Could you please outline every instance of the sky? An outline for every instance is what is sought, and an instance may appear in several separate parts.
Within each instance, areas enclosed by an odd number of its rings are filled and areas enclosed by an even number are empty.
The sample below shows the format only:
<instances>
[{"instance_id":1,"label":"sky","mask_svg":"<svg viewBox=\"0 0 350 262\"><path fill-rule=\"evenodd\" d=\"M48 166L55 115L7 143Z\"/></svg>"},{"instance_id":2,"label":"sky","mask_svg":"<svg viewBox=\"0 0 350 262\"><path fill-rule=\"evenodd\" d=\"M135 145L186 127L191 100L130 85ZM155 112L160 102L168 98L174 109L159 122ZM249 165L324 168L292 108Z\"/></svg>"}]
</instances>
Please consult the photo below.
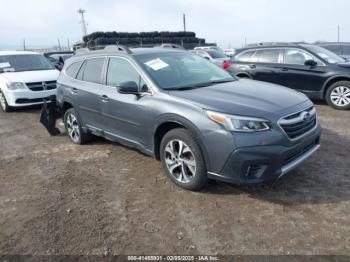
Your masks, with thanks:
<instances>
[{"instance_id":1,"label":"sky","mask_svg":"<svg viewBox=\"0 0 350 262\"><path fill-rule=\"evenodd\" d=\"M318 40L327 41L337 41L337 29L340 24L340 41L350 41L350 0L211 0L98 0L0 0L0 49L18 49L22 47L23 39L25 39L27 47L35 48L50 47L58 44L58 38L63 46L67 45L68 38L71 45L82 38L82 32L79 15L77 11L80 7L86 10L87 29L88 33L96 31L140 32L145 31L183 31L182 14L186 14L187 31L195 31L198 37L205 38L207 42L215 42L223 48L234 47L242 47L246 41L250 43L273 41L304 41L313 42Z\"/></svg>"}]
</instances>

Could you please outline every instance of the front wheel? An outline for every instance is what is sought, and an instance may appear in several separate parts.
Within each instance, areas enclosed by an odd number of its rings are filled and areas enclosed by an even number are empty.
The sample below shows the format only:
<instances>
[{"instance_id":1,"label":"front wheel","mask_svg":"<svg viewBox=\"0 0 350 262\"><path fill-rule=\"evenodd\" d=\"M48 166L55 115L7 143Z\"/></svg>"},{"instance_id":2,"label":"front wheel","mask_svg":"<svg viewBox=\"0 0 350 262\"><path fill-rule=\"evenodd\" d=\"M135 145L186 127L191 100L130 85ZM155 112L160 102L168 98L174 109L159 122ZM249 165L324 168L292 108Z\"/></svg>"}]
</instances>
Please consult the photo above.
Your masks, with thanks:
<instances>
[{"instance_id":1,"label":"front wheel","mask_svg":"<svg viewBox=\"0 0 350 262\"><path fill-rule=\"evenodd\" d=\"M11 111L11 109L9 105L7 103L5 96L0 89L0 106L3 112L7 112Z\"/></svg>"},{"instance_id":2,"label":"front wheel","mask_svg":"<svg viewBox=\"0 0 350 262\"><path fill-rule=\"evenodd\" d=\"M341 110L345 110L350 108L350 82L348 81L340 81L335 83L329 87L326 93L326 100L329 105L335 109Z\"/></svg>"},{"instance_id":3,"label":"front wheel","mask_svg":"<svg viewBox=\"0 0 350 262\"><path fill-rule=\"evenodd\" d=\"M188 190L197 191L203 188L207 182L207 173L203 154L194 136L187 130L182 128L178 128L170 131L166 134L162 140L160 148L161 159L167 175L174 183L180 187Z\"/></svg>"}]
</instances>

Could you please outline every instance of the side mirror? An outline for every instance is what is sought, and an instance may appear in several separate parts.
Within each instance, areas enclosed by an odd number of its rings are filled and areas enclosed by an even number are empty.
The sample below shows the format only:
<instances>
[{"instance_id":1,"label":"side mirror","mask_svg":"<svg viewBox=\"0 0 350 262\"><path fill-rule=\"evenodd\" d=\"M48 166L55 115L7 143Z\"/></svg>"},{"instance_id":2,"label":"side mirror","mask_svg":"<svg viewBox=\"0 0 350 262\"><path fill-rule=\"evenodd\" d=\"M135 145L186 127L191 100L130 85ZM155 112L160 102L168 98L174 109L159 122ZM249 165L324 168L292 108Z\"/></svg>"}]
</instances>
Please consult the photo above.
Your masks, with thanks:
<instances>
[{"instance_id":1,"label":"side mirror","mask_svg":"<svg viewBox=\"0 0 350 262\"><path fill-rule=\"evenodd\" d=\"M62 64L58 62L59 63L57 63L54 65L57 70L61 71L63 68L63 64Z\"/></svg>"},{"instance_id":2,"label":"side mirror","mask_svg":"<svg viewBox=\"0 0 350 262\"><path fill-rule=\"evenodd\" d=\"M317 62L313 60L306 60L304 64L307 66L312 66L310 67L315 66L317 65Z\"/></svg>"},{"instance_id":3,"label":"side mirror","mask_svg":"<svg viewBox=\"0 0 350 262\"><path fill-rule=\"evenodd\" d=\"M132 81L128 81L120 83L117 87L118 92L122 94L135 94L135 95L139 94L139 88L136 82Z\"/></svg>"}]
</instances>

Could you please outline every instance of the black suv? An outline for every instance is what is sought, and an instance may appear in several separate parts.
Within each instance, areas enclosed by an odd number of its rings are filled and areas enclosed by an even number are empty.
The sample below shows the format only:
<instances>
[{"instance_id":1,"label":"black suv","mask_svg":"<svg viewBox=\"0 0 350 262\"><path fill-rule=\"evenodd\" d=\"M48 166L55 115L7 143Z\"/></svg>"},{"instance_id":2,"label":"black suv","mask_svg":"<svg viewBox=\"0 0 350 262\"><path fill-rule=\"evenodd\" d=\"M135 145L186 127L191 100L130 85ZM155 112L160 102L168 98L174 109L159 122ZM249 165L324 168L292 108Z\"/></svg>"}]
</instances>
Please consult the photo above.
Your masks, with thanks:
<instances>
[{"instance_id":1,"label":"black suv","mask_svg":"<svg viewBox=\"0 0 350 262\"><path fill-rule=\"evenodd\" d=\"M249 78L281 85L298 90L315 99L325 99L329 105L336 109L350 109L350 63L343 58L328 50L319 46L308 44L289 44L261 44L244 48L239 50L231 61L231 65L228 69L234 76Z\"/></svg>"}]
</instances>

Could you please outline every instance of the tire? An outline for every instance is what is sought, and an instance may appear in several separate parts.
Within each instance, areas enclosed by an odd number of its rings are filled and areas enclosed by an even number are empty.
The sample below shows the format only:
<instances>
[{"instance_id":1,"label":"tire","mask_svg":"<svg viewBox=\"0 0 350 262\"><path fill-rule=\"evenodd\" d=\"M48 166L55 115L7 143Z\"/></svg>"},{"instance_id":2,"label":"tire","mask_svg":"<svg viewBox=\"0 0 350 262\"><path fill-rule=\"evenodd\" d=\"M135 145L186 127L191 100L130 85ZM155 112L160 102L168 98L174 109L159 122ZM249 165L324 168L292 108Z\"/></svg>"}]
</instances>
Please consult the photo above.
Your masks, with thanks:
<instances>
[{"instance_id":1,"label":"tire","mask_svg":"<svg viewBox=\"0 0 350 262\"><path fill-rule=\"evenodd\" d=\"M345 110L350 109L350 81L340 81L333 84L327 89L325 98L328 104L329 105L333 108L339 110Z\"/></svg>"},{"instance_id":2,"label":"tire","mask_svg":"<svg viewBox=\"0 0 350 262\"><path fill-rule=\"evenodd\" d=\"M187 190L196 191L201 190L206 185L208 180L205 162L203 154L194 136L188 130L181 128L177 128L166 133L161 142L160 149L160 154L162 163L167 175L173 183L182 188ZM182 144L182 154L179 155L180 144Z\"/></svg>"},{"instance_id":3,"label":"tire","mask_svg":"<svg viewBox=\"0 0 350 262\"><path fill-rule=\"evenodd\" d=\"M70 108L65 112L64 119L64 123L66 132L68 135L71 141L76 144L85 144L91 140L91 134L87 133L83 131L81 123L74 108Z\"/></svg>"},{"instance_id":4,"label":"tire","mask_svg":"<svg viewBox=\"0 0 350 262\"><path fill-rule=\"evenodd\" d=\"M11 111L11 107L8 104L4 95L0 89L0 108L1 108L3 112L9 112Z\"/></svg>"}]
</instances>

